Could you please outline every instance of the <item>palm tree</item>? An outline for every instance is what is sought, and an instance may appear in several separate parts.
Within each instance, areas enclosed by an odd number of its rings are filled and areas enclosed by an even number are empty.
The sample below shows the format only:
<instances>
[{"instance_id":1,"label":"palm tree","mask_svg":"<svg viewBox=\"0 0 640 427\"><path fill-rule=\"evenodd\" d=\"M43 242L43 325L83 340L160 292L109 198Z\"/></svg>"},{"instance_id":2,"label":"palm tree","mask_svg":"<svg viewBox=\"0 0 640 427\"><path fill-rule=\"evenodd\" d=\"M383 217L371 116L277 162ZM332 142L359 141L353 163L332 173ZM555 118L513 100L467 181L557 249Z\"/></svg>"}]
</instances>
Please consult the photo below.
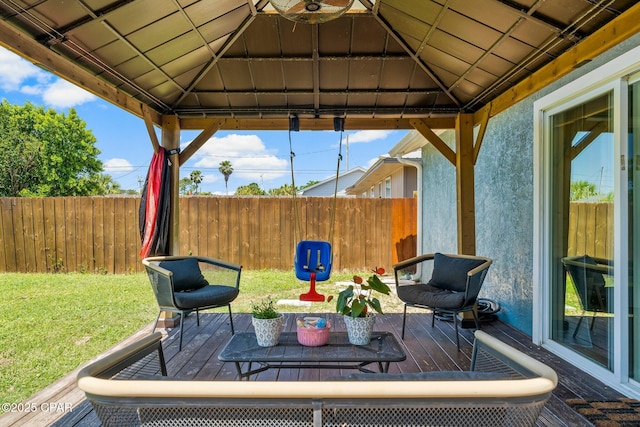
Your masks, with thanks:
<instances>
[{"instance_id":1,"label":"palm tree","mask_svg":"<svg viewBox=\"0 0 640 427\"><path fill-rule=\"evenodd\" d=\"M224 175L225 183L226 193L228 196L228 183L229 177L233 172L233 168L230 161L226 160L225 160L220 163L218 170Z\"/></svg>"},{"instance_id":2,"label":"palm tree","mask_svg":"<svg viewBox=\"0 0 640 427\"><path fill-rule=\"evenodd\" d=\"M102 195L107 194L120 194L124 192L118 182L114 180L112 176L108 174L103 173L98 177L98 181L99 187L96 193Z\"/></svg>"},{"instance_id":3,"label":"palm tree","mask_svg":"<svg viewBox=\"0 0 640 427\"><path fill-rule=\"evenodd\" d=\"M198 193L199 185L202 181L203 179L202 172L198 170L195 170L191 172L190 177L191 182L195 185L195 191L196 195Z\"/></svg>"}]
</instances>

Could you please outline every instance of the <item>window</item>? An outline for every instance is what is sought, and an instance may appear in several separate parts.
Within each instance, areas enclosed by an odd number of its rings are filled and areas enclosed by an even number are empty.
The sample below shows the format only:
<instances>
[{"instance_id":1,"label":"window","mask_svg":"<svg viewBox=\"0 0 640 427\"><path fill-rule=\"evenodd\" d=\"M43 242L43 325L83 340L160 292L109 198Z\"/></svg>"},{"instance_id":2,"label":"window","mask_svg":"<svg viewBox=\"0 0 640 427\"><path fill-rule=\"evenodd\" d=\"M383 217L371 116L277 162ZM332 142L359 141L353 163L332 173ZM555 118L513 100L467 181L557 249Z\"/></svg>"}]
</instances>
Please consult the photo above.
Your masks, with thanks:
<instances>
[{"instance_id":1,"label":"window","mask_svg":"<svg viewBox=\"0 0 640 427\"><path fill-rule=\"evenodd\" d=\"M392 197L391 192L391 177L387 177L385 181L385 196L386 198L390 198Z\"/></svg>"}]
</instances>

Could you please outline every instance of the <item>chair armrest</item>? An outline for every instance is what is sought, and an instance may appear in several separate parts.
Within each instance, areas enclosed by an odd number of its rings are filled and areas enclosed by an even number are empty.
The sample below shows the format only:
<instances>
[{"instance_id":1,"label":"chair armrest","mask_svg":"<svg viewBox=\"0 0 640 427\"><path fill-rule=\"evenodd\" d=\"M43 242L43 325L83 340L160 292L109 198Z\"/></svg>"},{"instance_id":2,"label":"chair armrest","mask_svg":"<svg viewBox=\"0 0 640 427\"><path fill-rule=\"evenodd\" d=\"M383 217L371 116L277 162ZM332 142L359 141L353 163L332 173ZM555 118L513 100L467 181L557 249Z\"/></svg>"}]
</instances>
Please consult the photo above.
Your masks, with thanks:
<instances>
[{"instance_id":1,"label":"chair armrest","mask_svg":"<svg viewBox=\"0 0 640 427\"><path fill-rule=\"evenodd\" d=\"M467 273L467 281L465 291L465 305L470 304L477 299L483 284L485 278L489 268L492 263L492 260L487 258L481 258L485 260L482 264L475 268L471 270ZM476 276L480 276L477 279Z\"/></svg>"},{"instance_id":2,"label":"chair armrest","mask_svg":"<svg viewBox=\"0 0 640 427\"><path fill-rule=\"evenodd\" d=\"M434 259L435 254L423 254L425 255L420 255L400 262L394 265L393 268L395 272L417 264L430 260Z\"/></svg>"},{"instance_id":3,"label":"chair armrest","mask_svg":"<svg viewBox=\"0 0 640 427\"><path fill-rule=\"evenodd\" d=\"M172 272L159 266L157 262L166 257L143 258L142 262L146 270L154 293L158 304L161 308L166 307L175 307L175 303L173 295Z\"/></svg>"},{"instance_id":4,"label":"chair armrest","mask_svg":"<svg viewBox=\"0 0 640 427\"><path fill-rule=\"evenodd\" d=\"M541 362L519 351L496 338L480 330L474 332L475 338L470 371L493 372L499 372L510 375L515 378L520 377L529 378L542 377L547 379L552 382L554 388L556 387L558 380L557 374L553 369Z\"/></svg>"},{"instance_id":5,"label":"chair armrest","mask_svg":"<svg viewBox=\"0 0 640 427\"><path fill-rule=\"evenodd\" d=\"M151 374L167 376L166 366L161 342L162 336L161 332L156 332L143 338L136 342L114 352L98 360L87 365L80 370L77 377L78 379L89 376L107 379L112 378L134 378ZM149 360L147 364L135 364L148 356Z\"/></svg>"},{"instance_id":6,"label":"chair armrest","mask_svg":"<svg viewBox=\"0 0 640 427\"><path fill-rule=\"evenodd\" d=\"M243 269L242 265L237 264L222 260L209 257L201 256L193 256L200 262L207 263L239 272Z\"/></svg>"},{"instance_id":7,"label":"chair armrest","mask_svg":"<svg viewBox=\"0 0 640 427\"><path fill-rule=\"evenodd\" d=\"M233 286L239 289L240 281L240 277L242 266L240 265L214 258L202 256L195 256L199 263L205 264L201 270L211 285L214 281L217 284L222 284L220 278L224 276L226 279L224 284L228 286ZM214 271L211 275L207 274L211 271L206 269L206 265L212 266ZM206 277L208 276L214 276L212 277Z\"/></svg>"},{"instance_id":8,"label":"chair armrest","mask_svg":"<svg viewBox=\"0 0 640 427\"><path fill-rule=\"evenodd\" d=\"M475 276L475 275L480 273L484 270L488 269L492 263L492 260L487 258L478 258L480 259L484 259L485 261L484 263L473 269L466 274L470 277Z\"/></svg>"},{"instance_id":9,"label":"chair armrest","mask_svg":"<svg viewBox=\"0 0 640 427\"><path fill-rule=\"evenodd\" d=\"M570 265L585 269L595 271L604 274L612 276L614 275L614 270L613 263L608 260L601 258L591 257L597 264L592 264L583 262L578 260L582 256L576 256L574 257L568 257L562 258L562 262L566 265Z\"/></svg>"}]
</instances>

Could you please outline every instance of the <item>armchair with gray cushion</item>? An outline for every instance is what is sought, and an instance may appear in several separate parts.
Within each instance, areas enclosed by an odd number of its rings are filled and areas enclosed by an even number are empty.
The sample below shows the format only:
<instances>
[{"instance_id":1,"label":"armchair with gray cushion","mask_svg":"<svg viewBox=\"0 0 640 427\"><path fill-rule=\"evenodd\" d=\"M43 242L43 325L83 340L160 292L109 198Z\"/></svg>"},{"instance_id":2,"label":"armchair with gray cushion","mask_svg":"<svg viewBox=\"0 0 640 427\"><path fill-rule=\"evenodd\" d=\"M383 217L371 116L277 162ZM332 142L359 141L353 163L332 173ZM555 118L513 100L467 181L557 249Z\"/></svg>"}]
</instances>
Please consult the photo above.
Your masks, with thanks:
<instances>
[{"instance_id":1,"label":"armchair with gray cushion","mask_svg":"<svg viewBox=\"0 0 640 427\"><path fill-rule=\"evenodd\" d=\"M562 262L565 270L571 278L575 286L582 307L583 313L578 322L573 334L574 339L577 334L586 311L593 313L590 330L593 328L596 317L596 313L611 313L609 305L612 300L613 287L607 287L604 275L613 276L613 263L605 259L591 256L586 255L563 257Z\"/></svg>"},{"instance_id":2,"label":"armchair with gray cushion","mask_svg":"<svg viewBox=\"0 0 640 427\"><path fill-rule=\"evenodd\" d=\"M436 313L452 317L455 325L457 349L460 350L457 315L461 312L472 312L477 330L481 328L475 309L477 298L492 260L484 257L435 253L422 255L402 261L394 266L397 294L404 304L404 309L402 331L402 338L404 339L407 306L413 307L431 309L433 313L432 322L433 327ZM399 275L403 271L419 264L423 267L422 271L427 271L431 266L432 272L430 280L426 283L419 283L406 285L400 284Z\"/></svg>"},{"instance_id":3,"label":"armchair with gray cushion","mask_svg":"<svg viewBox=\"0 0 640 427\"><path fill-rule=\"evenodd\" d=\"M160 315L164 311L180 314L180 333L179 350L182 348L183 325L185 316L194 311L199 325L199 311L209 309L227 306L229 311L230 326L232 334L234 333L231 304L239 294L240 277L242 266L216 259L202 256L159 256L145 258L142 262L145 267L159 306L159 312L151 332L155 331Z\"/></svg>"}]
</instances>

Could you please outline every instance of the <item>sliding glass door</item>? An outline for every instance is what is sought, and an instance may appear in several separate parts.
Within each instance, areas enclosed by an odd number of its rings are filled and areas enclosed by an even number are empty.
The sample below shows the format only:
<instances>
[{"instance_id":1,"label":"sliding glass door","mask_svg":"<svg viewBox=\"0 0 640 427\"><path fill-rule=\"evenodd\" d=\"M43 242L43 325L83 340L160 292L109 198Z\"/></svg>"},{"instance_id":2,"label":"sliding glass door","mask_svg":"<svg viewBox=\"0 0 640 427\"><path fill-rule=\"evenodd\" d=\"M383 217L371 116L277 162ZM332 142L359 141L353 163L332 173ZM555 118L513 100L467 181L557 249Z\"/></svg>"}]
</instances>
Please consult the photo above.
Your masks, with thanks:
<instances>
[{"instance_id":1,"label":"sliding glass door","mask_svg":"<svg viewBox=\"0 0 640 427\"><path fill-rule=\"evenodd\" d=\"M634 265L637 272L640 265L640 251L636 250L640 245L640 228L637 223L640 218L640 80L638 75L636 81L630 80L628 95L628 143L626 156L628 168L626 187L628 194L628 200L626 206L628 217L627 233L628 237L628 263L626 267L627 271L629 288L628 296L629 316L629 330L628 334L629 344L629 376L636 381L640 381L640 336L640 281L639 274L634 274Z\"/></svg>"},{"instance_id":2,"label":"sliding glass door","mask_svg":"<svg viewBox=\"0 0 640 427\"><path fill-rule=\"evenodd\" d=\"M535 133L534 178L534 241L536 249L534 260L535 299L533 340L608 384L635 397L640 397L640 272L640 169L640 45L580 77L574 79L534 102Z\"/></svg>"},{"instance_id":3,"label":"sliding glass door","mask_svg":"<svg viewBox=\"0 0 640 427\"><path fill-rule=\"evenodd\" d=\"M549 140L552 166L551 193L550 298L551 308L550 331L551 339L581 354L592 361L608 369L613 369L614 305L614 293L615 279L613 265L615 253L613 218L614 214L614 114L613 91L607 91L591 98L559 110L549 116Z\"/></svg>"}]
</instances>

